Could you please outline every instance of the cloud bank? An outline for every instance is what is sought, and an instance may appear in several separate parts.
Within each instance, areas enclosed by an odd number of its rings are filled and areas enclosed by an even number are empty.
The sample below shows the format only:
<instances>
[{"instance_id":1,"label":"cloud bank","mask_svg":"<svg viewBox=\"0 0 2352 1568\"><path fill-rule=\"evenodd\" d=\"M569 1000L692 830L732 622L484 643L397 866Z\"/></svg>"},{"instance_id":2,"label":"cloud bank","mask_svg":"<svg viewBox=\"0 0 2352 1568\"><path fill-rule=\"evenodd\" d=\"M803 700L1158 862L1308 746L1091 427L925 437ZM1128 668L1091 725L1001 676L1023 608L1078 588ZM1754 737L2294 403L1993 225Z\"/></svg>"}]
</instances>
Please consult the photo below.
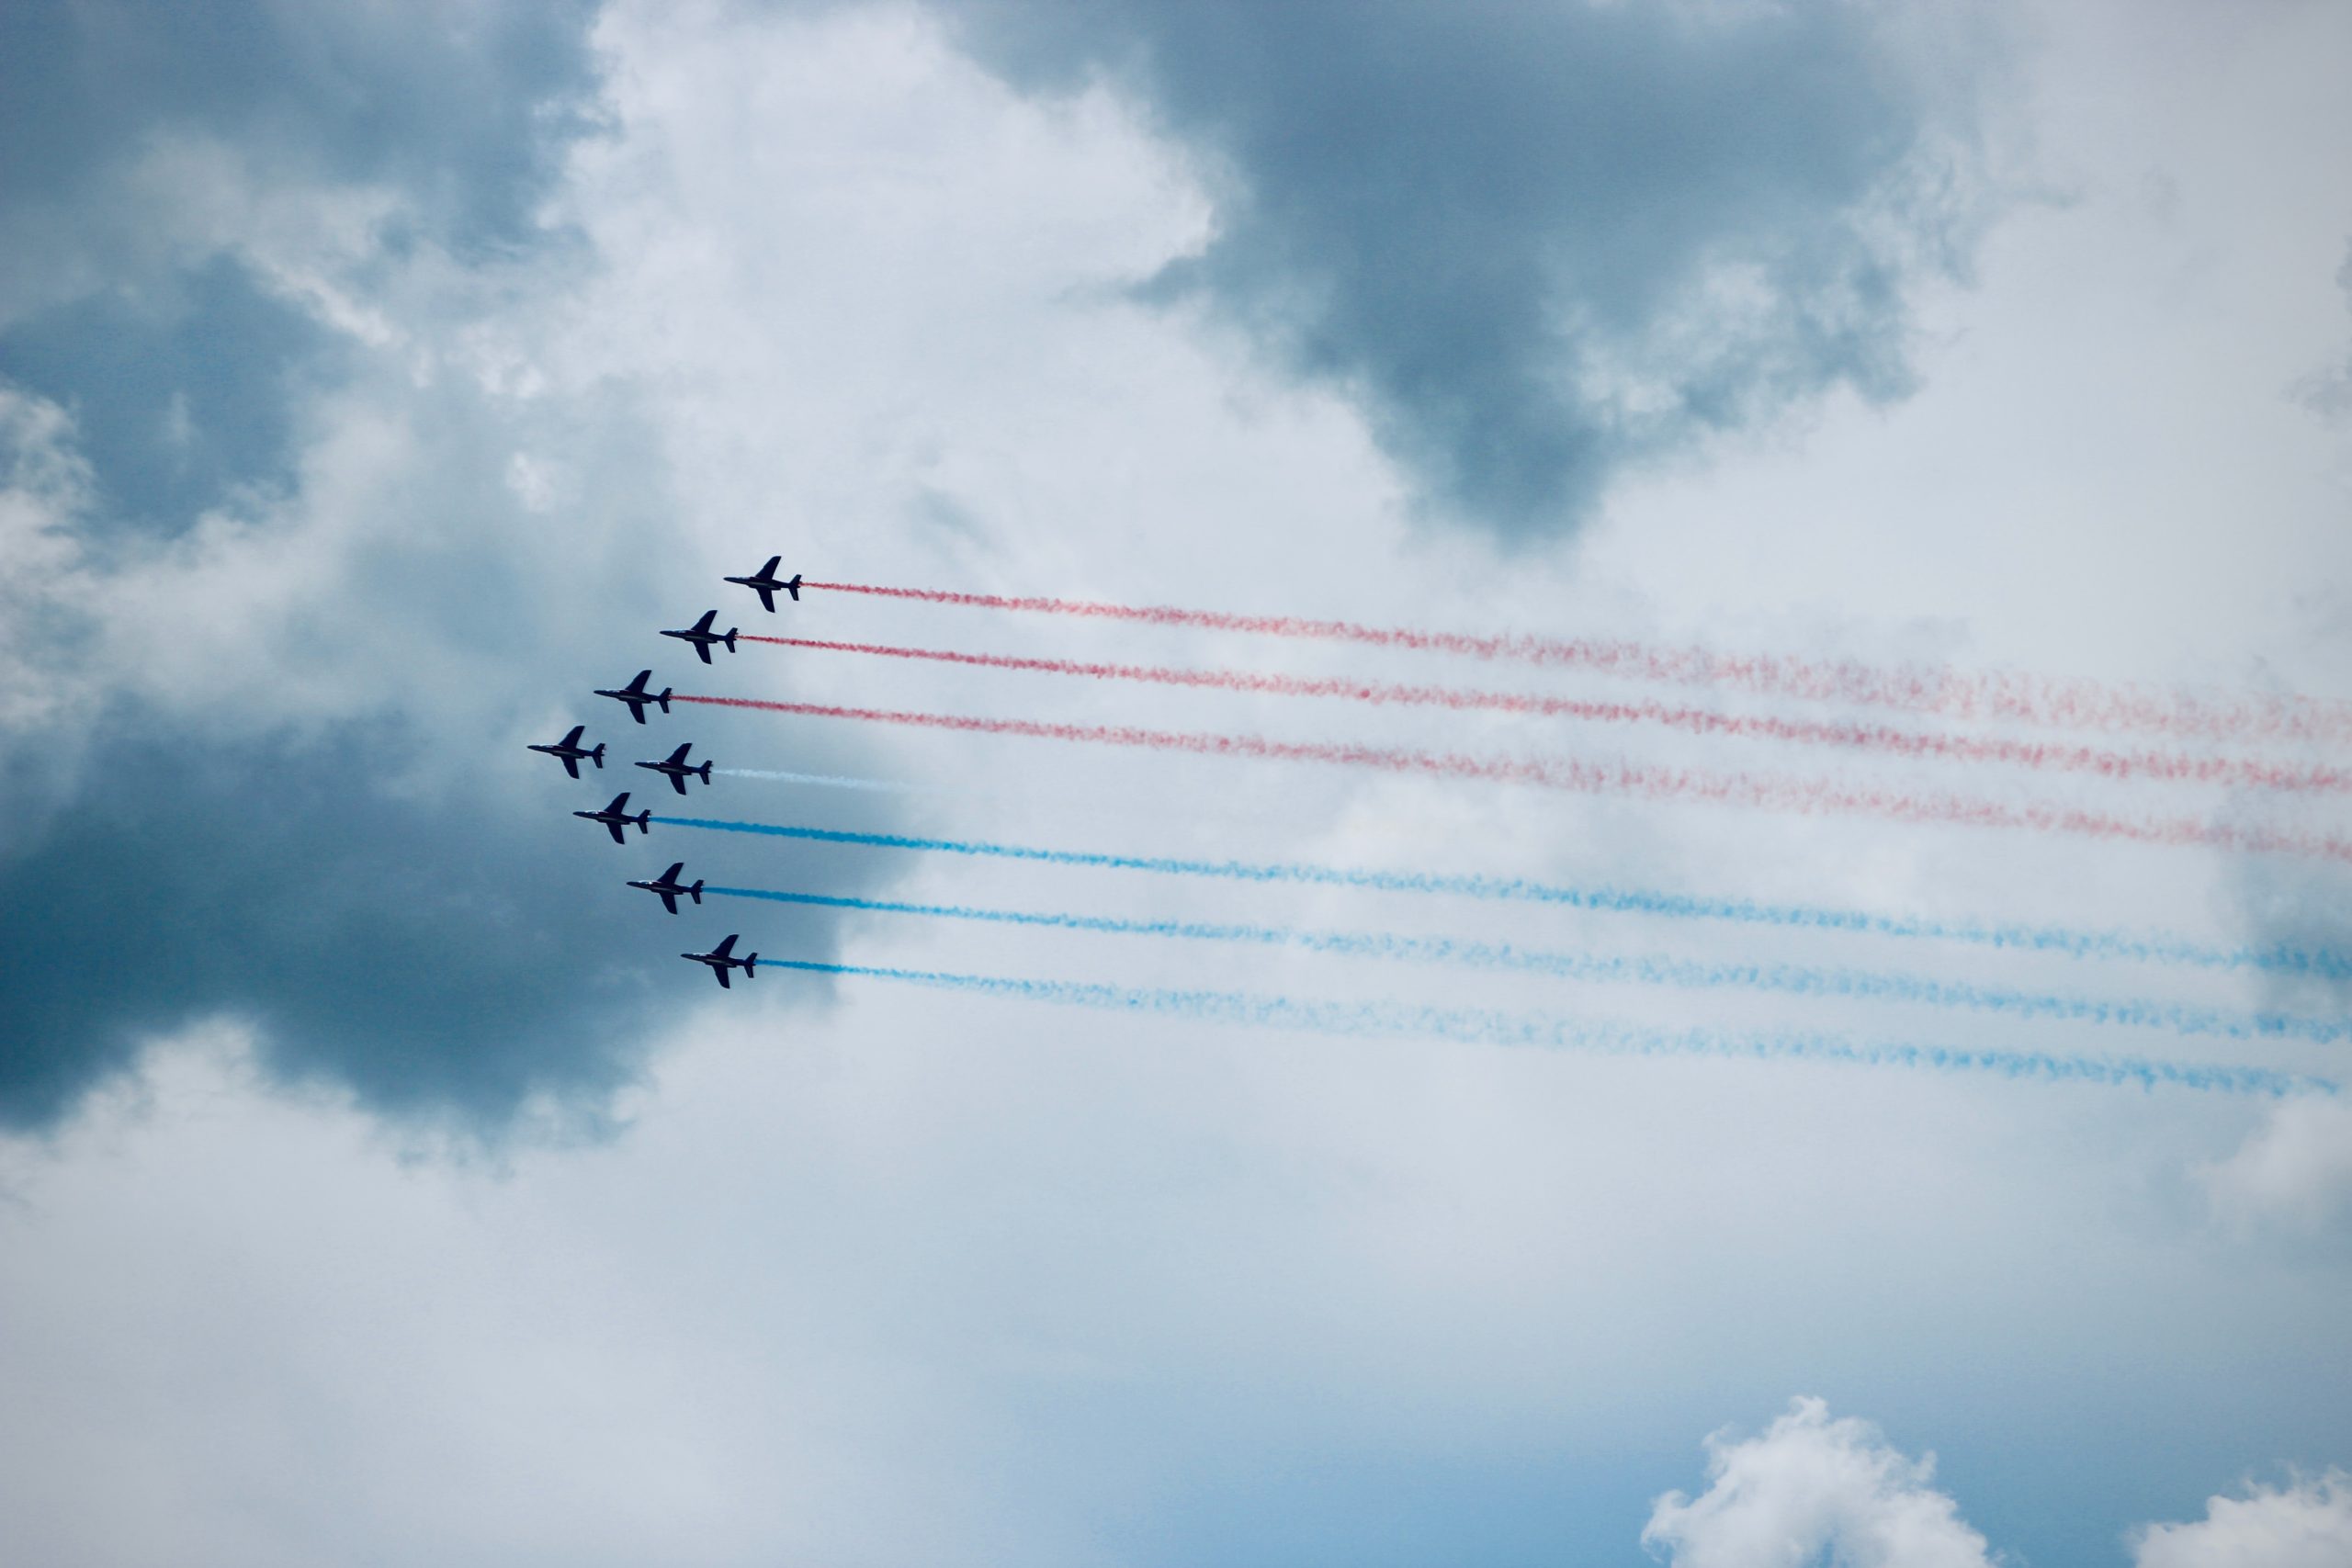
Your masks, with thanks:
<instances>
[{"instance_id":1,"label":"cloud bank","mask_svg":"<svg viewBox=\"0 0 2352 1568\"><path fill-rule=\"evenodd\" d=\"M1290 370L1340 389L1440 505L1513 537L1562 533L1589 513L1614 474L1843 388L1876 400L1905 393L1914 299L1923 280L1963 267L1980 189L1967 85L1984 57L1948 39L1917 50L1869 9L1838 5L1751 7L1582 5L1367 7L1342 0L1125 0L1089 7L1017 0L965 0L948 9L978 55L1019 83L1052 91L1106 75L1145 99L1169 130L1198 150L1218 199L1216 232L1204 250L1161 271L1144 292L1161 300L1202 299Z\"/></svg>"},{"instance_id":2,"label":"cloud bank","mask_svg":"<svg viewBox=\"0 0 2352 1568\"><path fill-rule=\"evenodd\" d=\"M564 372L567 287L594 266L576 238L537 219L571 145L602 115L584 6L158 7L91 2L11 7L0 27L0 129L16 161L0 216L0 903L15 912L0 957L0 1129L45 1127L156 1036L224 1017L254 1028L261 1059L287 1078L339 1087L375 1111L492 1130L547 1101L589 1116L635 1071L680 990L624 876L648 874L659 844L615 852L565 813L648 779L625 766L640 735L586 692L661 660L649 630L710 589L673 534L666 463L634 388L609 371ZM576 785L520 748L584 718L622 767ZM784 917L774 940L826 950L831 920Z\"/></svg>"}]
</instances>

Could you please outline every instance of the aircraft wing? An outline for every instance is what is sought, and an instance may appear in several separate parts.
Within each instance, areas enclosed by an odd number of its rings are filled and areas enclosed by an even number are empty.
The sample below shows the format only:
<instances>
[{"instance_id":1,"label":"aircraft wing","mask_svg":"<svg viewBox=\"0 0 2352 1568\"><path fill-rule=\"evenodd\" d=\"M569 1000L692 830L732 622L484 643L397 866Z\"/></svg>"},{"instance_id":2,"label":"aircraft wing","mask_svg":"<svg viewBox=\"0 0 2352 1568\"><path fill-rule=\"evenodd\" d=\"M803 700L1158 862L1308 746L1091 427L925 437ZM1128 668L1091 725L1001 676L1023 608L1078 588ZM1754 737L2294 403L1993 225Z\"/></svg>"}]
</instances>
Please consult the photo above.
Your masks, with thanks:
<instances>
[{"instance_id":1,"label":"aircraft wing","mask_svg":"<svg viewBox=\"0 0 2352 1568\"><path fill-rule=\"evenodd\" d=\"M571 778L578 779L581 775L578 769L576 757L567 755L560 758Z\"/></svg>"},{"instance_id":2,"label":"aircraft wing","mask_svg":"<svg viewBox=\"0 0 2352 1568\"><path fill-rule=\"evenodd\" d=\"M674 915L678 912L674 893L656 890L667 911Z\"/></svg>"},{"instance_id":3,"label":"aircraft wing","mask_svg":"<svg viewBox=\"0 0 2352 1568\"><path fill-rule=\"evenodd\" d=\"M608 821L606 825L613 840L617 844L626 844L622 823L616 821Z\"/></svg>"},{"instance_id":4,"label":"aircraft wing","mask_svg":"<svg viewBox=\"0 0 2352 1568\"><path fill-rule=\"evenodd\" d=\"M780 564L781 555L772 556L758 573L760 577L773 581L776 570Z\"/></svg>"},{"instance_id":5,"label":"aircraft wing","mask_svg":"<svg viewBox=\"0 0 2352 1568\"><path fill-rule=\"evenodd\" d=\"M728 971L724 966L714 966L713 970L722 988L732 988Z\"/></svg>"},{"instance_id":6,"label":"aircraft wing","mask_svg":"<svg viewBox=\"0 0 2352 1568\"><path fill-rule=\"evenodd\" d=\"M729 956L733 946L738 938L736 934L729 934L712 950L712 956L723 958Z\"/></svg>"},{"instance_id":7,"label":"aircraft wing","mask_svg":"<svg viewBox=\"0 0 2352 1568\"><path fill-rule=\"evenodd\" d=\"M692 744L683 744L674 750L668 760L669 765L675 766L684 762Z\"/></svg>"},{"instance_id":8,"label":"aircraft wing","mask_svg":"<svg viewBox=\"0 0 2352 1568\"><path fill-rule=\"evenodd\" d=\"M694 625L692 628L695 632L707 634L710 630L715 617L716 610L707 610Z\"/></svg>"},{"instance_id":9,"label":"aircraft wing","mask_svg":"<svg viewBox=\"0 0 2352 1568\"><path fill-rule=\"evenodd\" d=\"M672 773L667 775L673 789L678 795L683 795L687 793L684 782L684 774L680 773Z\"/></svg>"},{"instance_id":10,"label":"aircraft wing","mask_svg":"<svg viewBox=\"0 0 2352 1568\"><path fill-rule=\"evenodd\" d=\"M701 661L707 665L713 662L708 642L696 639L693 644L695 648Z\"/></svg>"},{"instance_id":11,"label":"aircraft wing","mask_svg":"<svg viewBox=\"0 0 2352 1568\"><path fill-rule=\"evenodd\" d=\"M572 747L577 745L584 729L584 724L574 726L562 739L558 744L567 747Z\"/></svg>"},{"instance_id":12,"label":"aircraft wing","mask_svg":"<svg viewBox=\"0 0 2352 1568\"><path fill-rule=\"evenodd\" d=\"M650 668L640 671L624 690L642 694L650 679Z\"/></svg>"},{"instance_id":13,"label":"aircraft wing","mask_svg":"<svg viewBox=\"0 0 2352 1568\"><path fill-rule=\"evenodd\" d=\"M773 590L766 586L756 586L755 591L758 594L765 610L769 613L775 613L775 606L773 599Z\"/></svg>"},{"instance_id":14,"label":"aircraft wing","mask_svg":"<svg viewBox=\"0 0 2352 1568\"><path fill-rule=\"evenodd\" d=\"M626 699L630 712L635 721L641 725L646 723L643 709L645 704L649 699L641 695L632 699Z\"/></svg>"}]
</instances>

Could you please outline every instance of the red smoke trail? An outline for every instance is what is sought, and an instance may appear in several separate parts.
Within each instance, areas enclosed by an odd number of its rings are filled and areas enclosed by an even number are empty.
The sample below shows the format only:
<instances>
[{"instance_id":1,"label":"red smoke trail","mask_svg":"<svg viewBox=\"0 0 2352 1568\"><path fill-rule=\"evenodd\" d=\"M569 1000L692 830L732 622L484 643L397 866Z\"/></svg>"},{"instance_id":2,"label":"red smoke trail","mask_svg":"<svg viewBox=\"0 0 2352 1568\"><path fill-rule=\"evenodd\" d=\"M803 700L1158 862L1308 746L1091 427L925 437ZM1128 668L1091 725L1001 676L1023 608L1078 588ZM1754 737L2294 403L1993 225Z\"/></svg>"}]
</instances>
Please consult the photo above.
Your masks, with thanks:
<instances>
[{"instance_id":1,"label":"red smoke trail","mask_svg":"<svg viewBox=\"0 0 2352 1568\"><path fill-rule=\"evenodd\" d=\"M2185 818L2133 818L2041 804L2011 806L1983 799L1844 786L1825 781L1562 760L1486 758L1340 743L1281 741L1254 736L1045 722L680 694L676 701L814 716L1218 756L1320 762L1437 777L1521 784L1595 795L1624 795L1656 801L1699 800L1806 814L1857 814L1911 823L2052 830L2100 839L2327 858L2352 864L2352 843L2335 836L2312 837L2232 828Z\"/></svg>"},{"instance_id":2,"label":"red smoke trail","mask_svg":"<svg viewBox=\"0 0 2352 1568\"><path fill-rule=\"evenodd\" d=\"M1126 665L745 634L742 640L788 647L1017 671L1286 696L1329 696L1382 705L1415 705L1611 722L1651 723L1698 733L1837 746L1918 759L1942 759L2089 773L2110 778L2239 785L2278 790L2352 791L2352 773L2332 768L2297 768L2262 761L2147 751L2111 751L2068 745L1917 733L1871 725L1736 716L1652 702L1610 702L1422 685L1388 684L1349 678L1312 678L1264 672Z\"/></svg>"},{"instance_id":3,"label":"red smoke trail","mask_svg":"<svg viewBox=\"0 0 2352 1568\"><path fill-rule=\"evenodd\" d=\"M2211 696L2009 672L1967 672L1921 666L1875 668L1854 660L1819 660L1776 655L1732 655L1694 648L1659 648L1626 640L1470 635L1325 620L1040 597L1019 597L865 584L811 581L808 588L935 604L1343 642L1577 669L1678 684L1730 686L1763 694L1890 707L1954 719L2015 721L2047 727L2143 730L2186 737L2352 740L2352 703L2290 694L2245 697Z\"/></svg>"}]
</instances>

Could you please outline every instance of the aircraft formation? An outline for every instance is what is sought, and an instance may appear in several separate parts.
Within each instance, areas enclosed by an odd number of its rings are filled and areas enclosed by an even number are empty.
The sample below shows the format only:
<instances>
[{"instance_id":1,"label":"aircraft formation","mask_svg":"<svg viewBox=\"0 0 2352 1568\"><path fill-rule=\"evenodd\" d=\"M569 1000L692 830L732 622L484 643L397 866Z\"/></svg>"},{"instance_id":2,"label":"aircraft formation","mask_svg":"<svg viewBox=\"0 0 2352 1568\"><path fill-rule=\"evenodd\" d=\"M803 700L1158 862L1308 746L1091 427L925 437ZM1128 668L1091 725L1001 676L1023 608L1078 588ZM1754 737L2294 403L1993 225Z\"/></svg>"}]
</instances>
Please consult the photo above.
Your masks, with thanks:
<instances>
[{"instance_id":1,"label":"aircraft formation","mask_svg":"<svg viewBox=\"0 0 2352 1568\"><path fill-rule=\"evenodd\" d=\"M2352 793L2352 765L2263 751L2266 740L2352 747L2352 697L2153 693L2076 679L1660 646L1623 639L1487 634L1315 617L784 577L774 555L755 573L727 577L773 615L813 586L839 607L844 595L1027 616L1068 617L1390 650L1383 657L1520 663L1549 671L1541 689L1295 672L1277 662L1211 669L1093 660L964 646L911 647L719 628L716 608L660 635L689 645L707 667L740 642L1109 682L1574 721L1574 739L1532 725L1510 751L1339 742L1320 737L1039 719L1023 712L941 713L673 690L642 668L621 687L594 689L644 727L676 702L981 736L1307 765L1816 818L1874 818L1907 830L2017 831L2352 864L2352 836L2320 810ZM2041 1027L2110 1028L2330 1044L2352 1038L2352 1016L2246 1011L2152 993L2096 995L1918 973L1492 943L1398 928L1321 930L873 900L797 890L707 886L674 859L657 875L627 881L676 917L709 895L1194 943L1272 943L1331 958L1469 966L1581 983L1736 990L1948 1009ZM1657 922L1734 922L1827 943L1901 937L1923 953L1987 946L2061 955L2086 964L2352 976L2352 952L2225 947L2173 934L1824 906L1808 894L1788 901L1532 880L1513 874L1136 854L688 816L681 809L664 827L1247 884L1328 886L1621 913ZM2283 1066L1770 1034L1734 1043L1713 1032L1595 1021L1581 1012L1512 1012L1348 996L1336 999L898 969L774 954L769 968L876 978L962 992L1354 1036L1409 1035L1634 1051L1798 1056L2086 1081L2285 1094L2321 1082ZM624 789L601 808L574 811L623 848L649 835L655 814ZM682 799L718 771L687 741L631 764L661 775ZM736 931L706 950L679 953L728 989L762 963ZM531 750L555 758L575 782L607 764L607 747L578 726ZM905 782L730 768L730 775L847 789L925 788ZM2027 773L2087 775L2067 795L2020 794ZM1727 752L1717 767L1682 759L1694 739ZM1804 748L1826 749L1830 761L1790 772L1784 759ZM1670 763L1643 755L1645 733L1675 744ZM2246 818L2249 794L2278 803L2269 820ZM1980 768L2009 775L1992 792L1964 780ZM2156 789L2201 789L2173 807L2152 803ZM2102 738L2120 729L2152 737L2125 749ZM1748 745L1771 748L1782 761L1736 756ZM2126 780L2132 794L2090 795Z\"/></svg>"},{"instance_id":2,"label":"aircraft formation","mask_svg":"<svg viewBox=\"0 0 2352 1568\"><path fill-rule=\"evenodd\" d=\"M652 671L648 667L620 688L595 688L593 694L622 703L636 724L645 725L647 707L669 715L674 689L651 687ZM582 779L581 762L604 770L607 744L583 744L584 724L576 724L556 742L529 744L526 750L557 758L571 779ZM616 845L628 845L627 829L635 826L640 836L650 834L651 809L628 810L632 792L623 790L600 810L575 810L571 815L604 827ZM633 765L662 774L678 795L687 795L687 780L698 778L706 788L712 783L712 761L691 761L692 742L679 744L663 759L636 761ZM730 972L741 971L748 978L755 976L758 953L734 954L740 933L730 933L707 952L680 953L682 958L708 967L722 988L731 988ZM703 900L704 880L683 881L684 862L675 862L652 880L628 880L627 886L654 893L669 913L677 915L682 896L699 907ZM716 610L707 611L688 627L661 630L660 635L689 643L705 664L713 663L712 648L720 647L733 654L741 627L715 630ZM756 573L724 580L754 590L766 612L775 613L775 593L782 592L797 604L803 581L800 572L786 580L776 575L782 557L773 555Z\"/></svg>"}]
</instances>

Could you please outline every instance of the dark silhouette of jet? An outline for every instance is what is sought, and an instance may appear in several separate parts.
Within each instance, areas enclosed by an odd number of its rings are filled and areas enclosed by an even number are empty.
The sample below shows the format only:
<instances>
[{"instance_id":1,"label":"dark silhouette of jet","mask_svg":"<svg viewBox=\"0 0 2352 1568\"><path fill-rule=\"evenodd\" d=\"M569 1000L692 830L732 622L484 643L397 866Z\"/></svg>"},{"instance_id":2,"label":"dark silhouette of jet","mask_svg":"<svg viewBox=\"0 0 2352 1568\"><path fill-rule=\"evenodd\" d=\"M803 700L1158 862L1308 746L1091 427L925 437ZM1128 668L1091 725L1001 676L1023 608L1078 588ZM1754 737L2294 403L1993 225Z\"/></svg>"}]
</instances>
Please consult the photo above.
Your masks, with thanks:
<instances>
[{"instance_id":1,"label":"dark silhouette of jet","mask_svg":"<svg viewBox=\"0 0 2352 1568\"><path fill-rule=\"evenodd\" d=\"M729 974L729 968L741 968L748 977L753 977L758 956L755 953L741 959L731 956L731 951L738 939L737 934L729 934L710 952L704 953L681 953L682 957L708 965L713 971L722 988L731 988Z\"/></svg>"},{"instance_id":2,"label":"dark silhouette of jet","mask_svg":"<svg viewBox=\"0 0 2352 1568\"><path fill-rule=\"evenodd\" d=\"M661 635L686 641L694 645L702 661L707 665L713 662L709 648L716 643L722 643L730 653L736 651L735 642L741 628L731 628L723 635L711 630L717 611L711 610L705 613L691 628L662 630Z\"/></svg>"},{"instance_id":3,"label":"dark silhouette of jet","mask_svg":"<svg viewBox=\"0 0 2352 1568\"><path fill-rule=\"evenodd\" d=\"M677 747L665 761L638 761L634 765L667 775L675 792L682 795L687 794L684 779L691 776L699 776L706 785L709 785L712 763L707 759L697 767L684 761L692 744L688 743Z\"/></svg>"},{"instance_id":4,"label":"dark silhouette of jet","mask_svg":"<svg viewBox=\"0 0 2352 1568\"><path fill-rule=\"evenodd\" d=\"M624 827L633 823L639 827L641 835L650 832L650 808L632 815L625 809L630 795L623 791L602 811L574 811L574 816L605 825L616 845L625 843Z\"/></svg>"},{"instance_id":5,"label":"dark silhouette of jet","mask_svg":"<svg viewBox=\"0 0 2352 1568\"><path fill-rule=\"evenodd\" d=\"M789 581L777 579L775 575L781 560L781 556L772 556L759 572L751 576L723 578L726 581L750 587L757 592L764 608L772 615L775 610L773 595L778 589L786 592L794 602L799 602L802 574L797 572Z\"/></svg>"},{"instance_id":6,"label":"dark silhouette of jet","mask_svg":"<svg viewBox=\"0 0 2352 1568\"><path fill-rule=\"evenodd\" d=\"M583 760L593 761L598 769L602 770L605 746L601 742L592 749L583 749L579 744L585 725L576 725L559 741L551 745L531 744L526 749L550 755L561 760L570 776L575 779L581 777L577 763Z\"/></svg>"},{"instance_id":7,"label":"dark silhouette of jet","mask_svg":"<svg viewBox=\"0 0 2352 1568\"><path fill-rule=\"evenodd\" d=\"M673 915L678 912L677 897L682 895L687 896L698 906L701 902L705 881L698 879L689 885L678 881L683 866L683 862L672 863L658 878L651 881L629 881L627 886L655 893L662 900L665 908Z\"/></svg>"},{"instance_id":8,"label":"dark silhouette of jet","mask_svg":"<svg viewBox=\"0 0 2352 1568\"><path fill-rule=\"evenodd\" d=\"M641 725L646 722L643 710L647 704L654 704L665 714L669 713L673 689L666 687L657 694L645 690L650 675L650 669L639 671L627 687L618 690L596 689L594 694L604 695L619 701L627 705L635 720Z\"/></svg>"}]
</instances>

